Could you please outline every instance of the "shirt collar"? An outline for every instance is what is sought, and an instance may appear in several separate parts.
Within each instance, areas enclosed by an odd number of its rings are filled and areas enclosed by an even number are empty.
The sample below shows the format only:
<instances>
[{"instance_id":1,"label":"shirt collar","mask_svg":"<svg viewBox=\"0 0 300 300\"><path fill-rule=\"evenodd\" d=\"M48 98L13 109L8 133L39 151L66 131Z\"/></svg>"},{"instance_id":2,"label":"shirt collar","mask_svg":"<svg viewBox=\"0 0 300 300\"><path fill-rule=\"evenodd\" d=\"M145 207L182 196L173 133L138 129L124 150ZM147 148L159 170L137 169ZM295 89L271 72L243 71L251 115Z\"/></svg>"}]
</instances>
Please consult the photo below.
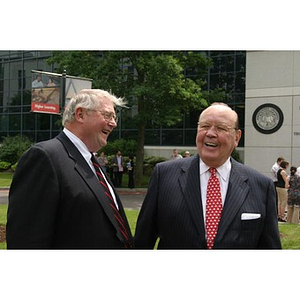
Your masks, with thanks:
<instances>
[{"instance_id":1,"label":"shirt collar","mask_svg":"<svg viewBox=\"0 0 300 300\"><path fill-rule=\"evenodd\" d=\"M225 163L216 169L218 173L222 178L225 182L226 181L228 180L231 169L231 165L230 156ZM211 168L205 164L200 157L200 175L204 174L206 172Z\"/></svg>"},{"instance_id":2,"label":"shirt collar","mask_svg":"<svg viewBox=\"0 0 300 300\"><path fill-rule=\"evenodd\" d=\"M88 163L90 161L91 157L91 153L81 139L80 139L70 131L68 129L64 128L63 131L67 136L73 143L85 159Z\"/></svg>"}]
</instances>

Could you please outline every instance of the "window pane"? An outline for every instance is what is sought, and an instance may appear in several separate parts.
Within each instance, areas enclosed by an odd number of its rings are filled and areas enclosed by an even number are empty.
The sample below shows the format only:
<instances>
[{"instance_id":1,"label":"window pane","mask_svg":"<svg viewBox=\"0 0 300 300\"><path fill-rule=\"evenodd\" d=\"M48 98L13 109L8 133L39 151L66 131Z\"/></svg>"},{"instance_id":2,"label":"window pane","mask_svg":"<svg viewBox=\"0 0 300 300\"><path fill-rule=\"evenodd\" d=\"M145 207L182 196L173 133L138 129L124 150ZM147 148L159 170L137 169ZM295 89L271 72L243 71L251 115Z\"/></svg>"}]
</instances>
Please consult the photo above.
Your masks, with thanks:
<instances>
[{"instance_id":1,"label":"window pane","mask_svg":"<svg viewBox=\"0 0 300 300\"><path fill-rule=\"evenodd\" d=\"M21 115L19 114L10 114L8 115L9 121L9 130L15 131L19 131L20 133L21 127Z\"/></svg>"}]
</instances>

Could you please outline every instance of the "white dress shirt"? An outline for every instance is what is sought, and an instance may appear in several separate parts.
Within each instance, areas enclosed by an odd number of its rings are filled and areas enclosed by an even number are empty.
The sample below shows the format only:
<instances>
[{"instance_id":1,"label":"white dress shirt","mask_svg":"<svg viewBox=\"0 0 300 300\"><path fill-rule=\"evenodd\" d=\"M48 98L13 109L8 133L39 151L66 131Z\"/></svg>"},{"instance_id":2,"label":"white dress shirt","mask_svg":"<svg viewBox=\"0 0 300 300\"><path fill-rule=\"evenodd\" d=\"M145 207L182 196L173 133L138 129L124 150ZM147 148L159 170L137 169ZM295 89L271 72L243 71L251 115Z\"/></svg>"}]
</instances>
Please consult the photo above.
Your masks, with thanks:
<instances>
[{"instance_id":1,"label":"white dress shirt","mask_svg":"<svg viewBox=\"0 0 300 300\"><path fill-rule=\"evenodd\" d=\"M219 179L220 183L222 202L223 207L224 205L227 191L228 187L230 173L231 169L231 165L230 158L228 158L228 160L222 165L215 170L217 170L216 174ZM206 200L207 186L209 178L211 174L209 171L210 167L209 167L200 159L200 181L201 193L203 212L204 222L205 224L206 216Z\"/></svg>"},{"instance_id":2,"label":"white dress shirt","mask_svg":"<svg viewBox=\"0 0 300 300\"><path fill-rule=\"evenodd\" d=\"M97 176L95 169L91 160L91 153L83 142L75 135L70 131L68 129L64 128L63 131L75 146L84 158L90 167L93 172L94 172L95 176ZM119 209L118 206L114 192L111 186L107 180L100 167L100 172L101 172L104 178L112 196L114 201L117 208L118 209Z\"/></svg>"}]
</instances>

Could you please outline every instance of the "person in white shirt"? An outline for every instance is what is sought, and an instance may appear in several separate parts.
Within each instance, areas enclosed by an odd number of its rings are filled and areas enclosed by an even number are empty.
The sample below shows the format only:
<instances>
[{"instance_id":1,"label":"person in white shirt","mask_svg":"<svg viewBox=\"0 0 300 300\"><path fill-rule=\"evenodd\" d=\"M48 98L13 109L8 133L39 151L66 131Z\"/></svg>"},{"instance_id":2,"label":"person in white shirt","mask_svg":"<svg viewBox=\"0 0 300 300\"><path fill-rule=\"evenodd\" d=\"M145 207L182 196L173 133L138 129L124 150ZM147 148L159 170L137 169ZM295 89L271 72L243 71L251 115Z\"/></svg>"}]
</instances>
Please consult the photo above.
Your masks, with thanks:
<instances>
[{"instance_id":1,"label":"person in white shirt","mask_svg":"<svg viewBox=\"0 0 300 300\"><path fill-rule=\"evenodd\" d=\"M42 81L41 75L37 75L36 78L32 83L32 88L40 88L44 86L43 82Z\"/></svg>"},{"instance_id":2,"label":"person in white shirt","mask_svg":"<svg viewBox=\"0 0 300 300\"><path fill-rule=\"evenodd\" d=\"M277 177L277 173L280 167L280 163L285 160L283 157L278 157L276 162L273 165L271 169L271 176L275 186L276 186L278 180Z\"/></svg>"},{"instance_id":3,"label":"person in white shirt","mask_svg":"<svg viewBox=\"0 0 300 300\"><path fill-rule=\"evenodd\" d=\"M178 149L173 149L173 153L171 157L169 158L172 160L180 159L183 158L181 154L179 154Z\"/></svg>"}]
</instances>

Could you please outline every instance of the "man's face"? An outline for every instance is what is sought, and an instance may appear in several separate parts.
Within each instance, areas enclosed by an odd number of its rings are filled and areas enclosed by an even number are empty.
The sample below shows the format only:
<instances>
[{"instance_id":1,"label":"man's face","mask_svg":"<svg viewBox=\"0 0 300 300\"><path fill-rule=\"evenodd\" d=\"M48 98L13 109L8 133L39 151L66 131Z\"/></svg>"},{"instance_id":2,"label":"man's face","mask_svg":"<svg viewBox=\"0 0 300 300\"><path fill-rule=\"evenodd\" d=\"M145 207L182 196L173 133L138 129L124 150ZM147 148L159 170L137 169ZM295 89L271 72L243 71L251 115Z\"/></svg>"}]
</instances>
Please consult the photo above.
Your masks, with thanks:
<instances>
[{"instance_id":1,"label":"man's face","mask_svg":"<svg viewBox=\"0 0 300 300\"><path fill-rule=\"evenodd\" d=\"M236 115L230 108L222 105L209 106L210 107L203 111L200 117L196 139L196 143L199 154L204 163L210 167L214 167L216 168L222 165L229 157L234 149L236 148L241 137L241 131L235 129L236 125Z\"/></svg>"},{"instance_id":2,"label":"man's face","mask_svg":"<svg viewBox=\"0 0 300 300\"><path fill-rule=\"evenodd\" d=\"M104 99L101 103L99 110L91 111L87 111L85 112L83 129L84 127L84 135L83 139L84 143L88 146L88 148L91 152L95 152L107 144L107 139L109 135L112 131L117 125L113 118L107 119L104 115L104 113L111 114L109 113L115 114L114 105L108 100Z\"/></svg>"}]
</instances>

